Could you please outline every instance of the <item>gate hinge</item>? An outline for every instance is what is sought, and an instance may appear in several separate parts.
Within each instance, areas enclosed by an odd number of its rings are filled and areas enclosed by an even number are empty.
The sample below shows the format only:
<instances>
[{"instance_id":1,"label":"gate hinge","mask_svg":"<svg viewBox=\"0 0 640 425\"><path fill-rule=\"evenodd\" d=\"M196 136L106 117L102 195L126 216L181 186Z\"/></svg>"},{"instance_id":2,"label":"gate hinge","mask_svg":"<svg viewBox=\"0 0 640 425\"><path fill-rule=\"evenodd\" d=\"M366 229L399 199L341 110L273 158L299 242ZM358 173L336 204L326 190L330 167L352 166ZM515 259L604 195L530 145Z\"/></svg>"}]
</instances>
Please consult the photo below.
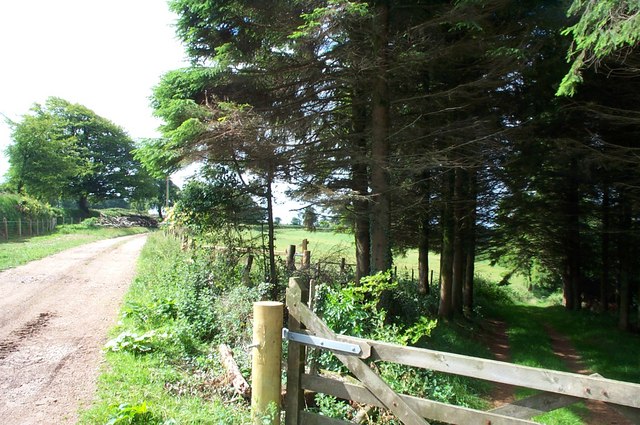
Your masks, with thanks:
<instances>
[{"instance_id":1,"label":"gate hinge","mask_svg":"<svg viewBox=\"0 0 640 425\"><path fill-rule=\"evenodd\" d=\"M344 355L349 355L360 356L362 353L362 348L358 345L319 337L301 333L291 332L286 328L282 328L282 338L286 340L298 343L311 347L325 349L337 352Z\"/></svg>"}]
</instances>

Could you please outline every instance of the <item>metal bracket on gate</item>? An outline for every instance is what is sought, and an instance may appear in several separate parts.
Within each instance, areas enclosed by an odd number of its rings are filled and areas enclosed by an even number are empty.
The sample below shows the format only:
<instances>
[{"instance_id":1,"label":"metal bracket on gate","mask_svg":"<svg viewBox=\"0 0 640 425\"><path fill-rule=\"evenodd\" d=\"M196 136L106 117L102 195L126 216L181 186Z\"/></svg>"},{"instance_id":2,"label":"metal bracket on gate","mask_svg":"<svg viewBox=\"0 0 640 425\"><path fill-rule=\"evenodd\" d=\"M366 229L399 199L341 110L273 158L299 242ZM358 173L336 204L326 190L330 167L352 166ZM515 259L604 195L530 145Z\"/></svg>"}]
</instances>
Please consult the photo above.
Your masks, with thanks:
<instances>
[{"instance_id":1,"label":"metal bracket on gate","mask_svg":"<svg viewBox=\"0 0 640 425\"><path fill-rule=\"evenodd\" d=\"M286 340L296 342L311 347L325 349L337 352L341 354L359 356L362 354L362 348L358 345L319 337L300 333L291 332L286 328L282 328L282 338Z\"/></svg>"}]
</instances>

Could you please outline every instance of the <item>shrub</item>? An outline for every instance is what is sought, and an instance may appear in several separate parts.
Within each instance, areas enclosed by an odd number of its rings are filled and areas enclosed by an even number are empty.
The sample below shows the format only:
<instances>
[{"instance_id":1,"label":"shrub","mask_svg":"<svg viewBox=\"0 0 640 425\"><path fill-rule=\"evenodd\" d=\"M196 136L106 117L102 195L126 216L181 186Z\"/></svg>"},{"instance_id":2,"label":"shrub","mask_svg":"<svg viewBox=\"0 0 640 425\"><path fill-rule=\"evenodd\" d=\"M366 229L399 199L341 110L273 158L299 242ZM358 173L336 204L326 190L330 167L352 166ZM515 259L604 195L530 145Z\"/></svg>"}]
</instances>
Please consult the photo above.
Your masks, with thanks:
<instances>
[{"instance_id":1,"label":"shrub","mask_svg":"<svg viewBox=\"0 0 640 425\"><path fill-rule=\"evenodd\" d=\"M58 216L60 211L53 208L48 204L39 201L33 198L27 196L14 194L0 193L0 217L5 217L10 221L15 221L19 219L41 219L52 218Z\"/></svg>"}]
</instances>

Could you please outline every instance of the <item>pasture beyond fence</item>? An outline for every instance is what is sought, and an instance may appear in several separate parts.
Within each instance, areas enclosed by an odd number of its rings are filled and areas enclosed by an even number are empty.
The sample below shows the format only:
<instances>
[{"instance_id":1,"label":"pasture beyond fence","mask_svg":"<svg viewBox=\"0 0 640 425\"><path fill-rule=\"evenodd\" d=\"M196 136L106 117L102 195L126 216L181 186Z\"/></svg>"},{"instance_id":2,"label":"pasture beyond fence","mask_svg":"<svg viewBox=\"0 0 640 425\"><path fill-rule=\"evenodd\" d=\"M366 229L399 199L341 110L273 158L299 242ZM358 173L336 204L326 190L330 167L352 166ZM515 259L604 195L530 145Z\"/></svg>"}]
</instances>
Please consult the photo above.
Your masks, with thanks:
<instances>
[{"instance_id":1,"label":"pasture beyond fence","mask_svg":"<svg viewBox=\"0 0 640 425\"><path fill-rule=\"evenodd\" d=\"M268 417L271 424L280 425L281 334L288 344L286 395L284 408L286 425L336 425L352 423L319 415L305 410L304 391L327 394L345 400L351 400L361 404L381 407L393 413L404 425L425 425L430 420L454 424L474 424L491 425L534 424L531 417L585 400L596 400L606 403L635 423L640 423L640 384L610 380L597 375L589 376L516 365L509 363L413 347L409 347L335 334L308 306L309 290L298 278L291 278L287 292L288 329L283 328L283 307L282 303L265 302L254 305L252 418L254 425L263 424ZM395 393L364 360L389 362L542 391L536 395L490 411L481 411ZM331 351L346 366L359 382L315 373L306 363L306 347Z\"/></svg>"},{"instance_id":2,"label":"pasture beyond fence","mask_svg":"<svg viewBox=\"0 0 640 425\"><path fill-rule=\"evenodd\" d=\"M290 272L307 270L314 278L320 278L325 268L330 267L335 269L341 274L353 274L356 264L348 262L345 257L340 258L339 261L323 259L312 262L312 252L308 249L309 243L308 239L303 239L300 245L301 249L299 252L296 245L289 245L287 249L283 251L274 250L274 254L284 259L286 267ZM249 279L249 275L254 264L255 254L261 250L242 248L235 248L234 250L246 256L245 273L245 279ZM187 233L181 230L180 231L172 230L171 233L182 240L182 244L183 250L193 246L194 242ZM414 268L408 269L406 267L404 271L406 279L410 279L411 283L416 281L416 274ZM205 247L217 252L226 252L230 249L225 246L205 246ZM434 283L434 274L435 270L431 269L427 280L432 287ZM398 268L397 266L392 270L394 279L398 277ZM440 285L440 277L436 274L436 283ZM262 247L262 251L266 251L266 247Z\"/></svg>"},{"instance_id":3,"label":"pasture beyond fence","mask_svg":"<svg viewBox=\"0 0 640 425\"><path fill-rule=\"evenodd\" d=\"M12 239L19 239L25 237L29 237L41 235L49 233L55 230L56 226L60 224L73 224L74 220L73 218L58 217L42 218L37 218L33 219L29 218L20 218L17 220L9 220L5 217L2 217L0 224L0 241L6 241Z\"/></svg>"}]
</instances>

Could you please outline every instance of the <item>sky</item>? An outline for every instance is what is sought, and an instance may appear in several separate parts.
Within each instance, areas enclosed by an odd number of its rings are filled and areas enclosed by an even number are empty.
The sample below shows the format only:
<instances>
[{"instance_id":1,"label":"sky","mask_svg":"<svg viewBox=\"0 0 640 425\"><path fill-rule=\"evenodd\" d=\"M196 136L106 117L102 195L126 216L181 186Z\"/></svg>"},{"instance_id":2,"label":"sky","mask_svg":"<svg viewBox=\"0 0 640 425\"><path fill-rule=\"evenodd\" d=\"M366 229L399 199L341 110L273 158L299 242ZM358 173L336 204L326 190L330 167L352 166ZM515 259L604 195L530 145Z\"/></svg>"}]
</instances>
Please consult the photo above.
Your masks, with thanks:
<instances>
[{"instance_id":1,"label":"sky","mask_svg":"<svg viewBox=\"0 0 640 425\"><path fill-rule=\"evenodd\" d=\"M153 116L149 101L152 90L165 72L188 65L183 47L175 35L174 26L176 16L169 10L165 0L6 0L0 2L0 114L14 121L20 121L34 103L43 103L50 95L83 105L125 129L134 140L159 136L157 129L161 122ZM0 180L9 167L4 151L11 142L9 127L0 115ZM276 214L286 222L298 213L288 210L296 206L280 198L276 204ZM180 184L189 170L173 178Z\"/></svg>"}]
</instances>

